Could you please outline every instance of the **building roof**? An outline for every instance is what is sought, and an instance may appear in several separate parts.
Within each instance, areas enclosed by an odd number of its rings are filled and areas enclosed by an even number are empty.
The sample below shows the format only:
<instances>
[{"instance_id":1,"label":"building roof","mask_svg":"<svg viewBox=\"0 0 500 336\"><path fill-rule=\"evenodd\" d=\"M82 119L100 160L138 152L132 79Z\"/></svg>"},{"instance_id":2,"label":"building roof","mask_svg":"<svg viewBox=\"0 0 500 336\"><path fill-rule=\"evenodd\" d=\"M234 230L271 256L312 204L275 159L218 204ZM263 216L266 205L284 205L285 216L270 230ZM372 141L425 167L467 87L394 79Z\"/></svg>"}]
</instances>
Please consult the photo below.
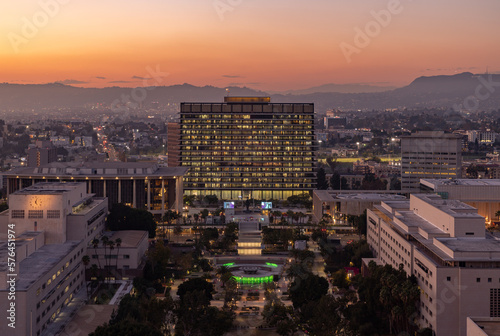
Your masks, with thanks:
<instances>
[{"instance_id":1,"label":"building roof","mask_svg":"<svg viewBox=\"0 0 500 336\"><path fill-rule=\"evenodd\" d=\"M57 182L41 182L31 186L30 186L12 193L12 195L44 195L61 194L75 189L84 182L69 182L65 183Z\"/></svg>"},{"instance_id":2,"label":"building roof","mask_svg":"<svg viewBox=\"0 0 500 336\"><path fill-rule=\"evenodd\" d=\"M483 186L500 187L500 179L421 179L421 183L423 183L426 185L434 187L441 186Z\"/></svg>"},{"instance_id":3,"label":"building roof","mask_svg":"<svg viewBox=\"0 0 500 336\"><path fill-rule=\"evenodd\" d=\"M120 248L133 248L138 247L143 240L148 238L148 231L130 230L125 230L123 231L113 231L103 233L111 240L116 241L117 238L121 239L121 244Z\"/></svg>"},{"instance_id":4,"label":"building roof","mask_svg":"<svg viewBox=\"0 0 500 336\"><path fill-rule=\"evenodd\" d=\"M81 241L67 241L62 244L53 244L45 245L35 251L29 256L19 263L18 276L18 280L16 283L16 289L20 291L27 290L34 283L42 277L64 258L80 245ZM77 264L71 264L70 268L75 266ZM62 279L57 279L54 281L59 281Z\"/></svg>"},{"instance_id":5,"label":"building roof","mask_svg":"<svg viewBox=\"0 0 500 336\"><path fill-rule=\"evenodd\" d=\"M21 167L15 168L5 173L8 176L20 175L27 176L64 176L87 177L98 177L102 176L117 177L140 177L147 176L170 177L183 176L187 171L188 167L159 167L156 163L148 162L58 162L54 162L38 167Z\"/></svg>"},{"instance_id":6,"label":"building roof","mask_svg":"<svg viewBox=\"0 0 500 336\"><path fill-rule=\"evenodd\" d=\"M334 190L314 190L313 193L318 197L321 202L330 202L339 201L346 200L344 201L354 200L370 202L393 201L400 201L408 199L405 196L399 195L400 191L361 190L350 191Z\"/></svg>"},{"instance_id":7,"label":"building roof","mask_svg":"<svg viewBox=\"0 0 500 336\"><path fill-rule=\"evenodd\" d=\"M452 133L445 133L442 131L421 131L413 133L410 135L404 135L399 138L407 139L412 138L410 139L419 138L441 138L458 139L462 139L462 135L460 135Z\"/></svg>"},{"instance_id":8,"label":"building roof","mask_svg":"<svg viewBox=\"0 0 500 336\"><path fill-rule=\"evenodd\" d=\"M472 320L484 333L485 335L490 336L500 336L500 318L496 317L468 317L468 319Z\"/></svg>"}]
</instances>

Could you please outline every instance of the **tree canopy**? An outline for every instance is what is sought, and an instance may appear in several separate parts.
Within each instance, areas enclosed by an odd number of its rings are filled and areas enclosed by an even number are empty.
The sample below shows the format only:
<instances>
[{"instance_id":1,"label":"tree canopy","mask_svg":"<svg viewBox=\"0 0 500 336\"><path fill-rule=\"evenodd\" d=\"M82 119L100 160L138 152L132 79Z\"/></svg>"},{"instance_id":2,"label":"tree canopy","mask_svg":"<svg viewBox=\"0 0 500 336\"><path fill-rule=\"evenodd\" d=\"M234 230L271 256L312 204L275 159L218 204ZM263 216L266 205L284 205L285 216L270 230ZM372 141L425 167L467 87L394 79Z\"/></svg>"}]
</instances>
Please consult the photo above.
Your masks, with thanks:
<instances>
[{"instance_id":1,"label":"tree canopy","mask_svg":"<svg viewBox=\"0 0 500 336\"><path fill-rule=\"evenodd\" d=\"M149 235L149 238L154 238L156 233L156 223L151 213L145 210L132 208L123 204L115 204L111 209L106 221L107 228L113 231L130 230L141 230L148 231Z\"/></svg>"}]
</instances>

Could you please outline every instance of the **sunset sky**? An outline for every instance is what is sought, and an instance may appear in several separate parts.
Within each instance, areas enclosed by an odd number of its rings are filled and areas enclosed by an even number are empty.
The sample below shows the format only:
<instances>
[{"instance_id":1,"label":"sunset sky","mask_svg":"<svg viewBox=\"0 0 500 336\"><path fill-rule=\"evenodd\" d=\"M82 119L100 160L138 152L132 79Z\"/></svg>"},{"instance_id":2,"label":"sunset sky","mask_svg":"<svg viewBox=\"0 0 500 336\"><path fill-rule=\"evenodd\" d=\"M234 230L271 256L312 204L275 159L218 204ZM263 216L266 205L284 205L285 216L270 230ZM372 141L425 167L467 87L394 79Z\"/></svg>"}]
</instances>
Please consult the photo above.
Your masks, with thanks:
<instances>
[{"instance_id":1,"label":"sunset sky","mask_svg":"<svg viewBox=\"0 0 500 336\"><path fill-rule=\"evenodd\" d=\"M372 12L388 11L394 1L364 0L183 0L84 0L10 0L0 2L0 82L21 83L45 83L58 81L82 87L141 86L150 69L158 68L168 75L162 85L183 84L224 86L236 85L265 90L279 90L298 89L330 83L362 83L380 85L402 86L423 75L452 74L465 71L477 73L500 72L500 0L401 0L396 13L391 15L384 27L375 21ZM355 44L356 28L364 31L367 24L374 29L368 42L361 46ZM348 61L340 47L342 43L357 48ZM45 14L43 3L49 4L50 15ZM39 25L34 32L26 27L33 24Z\"/></svg>"}]
</instances>

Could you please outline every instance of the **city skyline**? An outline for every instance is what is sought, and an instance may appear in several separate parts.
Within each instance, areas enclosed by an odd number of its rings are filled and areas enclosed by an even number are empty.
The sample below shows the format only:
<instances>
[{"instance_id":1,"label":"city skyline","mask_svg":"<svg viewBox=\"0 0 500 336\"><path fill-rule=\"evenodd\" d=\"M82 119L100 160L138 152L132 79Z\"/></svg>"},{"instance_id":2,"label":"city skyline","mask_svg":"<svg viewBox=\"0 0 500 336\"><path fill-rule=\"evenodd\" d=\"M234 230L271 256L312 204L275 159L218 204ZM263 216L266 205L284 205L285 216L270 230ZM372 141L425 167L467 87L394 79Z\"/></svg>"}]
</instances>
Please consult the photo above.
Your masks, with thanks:
<instances>
[{"instance_id":1,"label":"city skyline","mask_svg":"<svg viewBox=\"0 0 500 336\"><path fill-rule=\"evenodd\" d=\"M401 86L409 84L414 78L425 75L452 74L465 71L479 73L500 71L498 63L500 47L493 43L500 25L495 19L500 4L490 0L478 3L443 1L436 3L429 1L376 1L357 3L342 3L338 1L317 1L313 6L303 1L276 1L271 4L261 1L239 1L219 0L208 2L196 0L183 4L149 0L145 3L101 2L93 1L82 3L58 0L1 4L0 59L4 66L0 74L0 81L23 84L59 82L82 87L139 86L154 84L149 68L158 69L168 74L161 85L183 84L225 86L245 86L260 90L281 91L304 88L329 83L363 83L384 86Z\"/></svg>"}]
</instances>

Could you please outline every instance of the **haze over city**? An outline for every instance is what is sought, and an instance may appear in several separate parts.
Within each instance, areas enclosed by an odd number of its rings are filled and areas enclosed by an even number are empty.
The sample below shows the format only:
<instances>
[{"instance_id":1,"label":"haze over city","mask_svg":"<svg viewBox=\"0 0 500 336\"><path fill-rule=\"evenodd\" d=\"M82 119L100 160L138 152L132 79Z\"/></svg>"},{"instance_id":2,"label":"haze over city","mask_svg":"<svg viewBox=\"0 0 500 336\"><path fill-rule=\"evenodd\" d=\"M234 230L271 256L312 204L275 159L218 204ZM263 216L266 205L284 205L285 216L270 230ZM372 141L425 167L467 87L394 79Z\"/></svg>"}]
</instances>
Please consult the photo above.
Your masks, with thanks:
<instances>
[{"instance_id":1,"label":"haze over city","mask_svg":"<svg viewBox=\"0 0 500 336\"><path fill-rule=\"evenodd\" d=\"M407 85L415 78L424 75L452 74L467 71L479 73L500 71L500 45L498 41L500 3L494 0L476 1L346 1L256 0L228 1L224 0L208 1L101 1L62 1L55 7L41 5L52 1L5 1L0 4L0 81L19 84L58 82L82 87L143 86L148 73L145 68L158 66L169 75L165 85L188 83L200 86L244 86L266 91L283 91L310 87L328 83L360 83L391 87ZM372 25L366 42L356 45L357 28L364 32L367 25L376 21L374 13L387 12L391 5L394 9L389 18L383 17L379 29ZM343 42L357 48L348 62L341 48ZM26 20L34 25L35 31L26 28ZM41 12L49 13L47 21Z\"/></svg>"}]
</instances>

